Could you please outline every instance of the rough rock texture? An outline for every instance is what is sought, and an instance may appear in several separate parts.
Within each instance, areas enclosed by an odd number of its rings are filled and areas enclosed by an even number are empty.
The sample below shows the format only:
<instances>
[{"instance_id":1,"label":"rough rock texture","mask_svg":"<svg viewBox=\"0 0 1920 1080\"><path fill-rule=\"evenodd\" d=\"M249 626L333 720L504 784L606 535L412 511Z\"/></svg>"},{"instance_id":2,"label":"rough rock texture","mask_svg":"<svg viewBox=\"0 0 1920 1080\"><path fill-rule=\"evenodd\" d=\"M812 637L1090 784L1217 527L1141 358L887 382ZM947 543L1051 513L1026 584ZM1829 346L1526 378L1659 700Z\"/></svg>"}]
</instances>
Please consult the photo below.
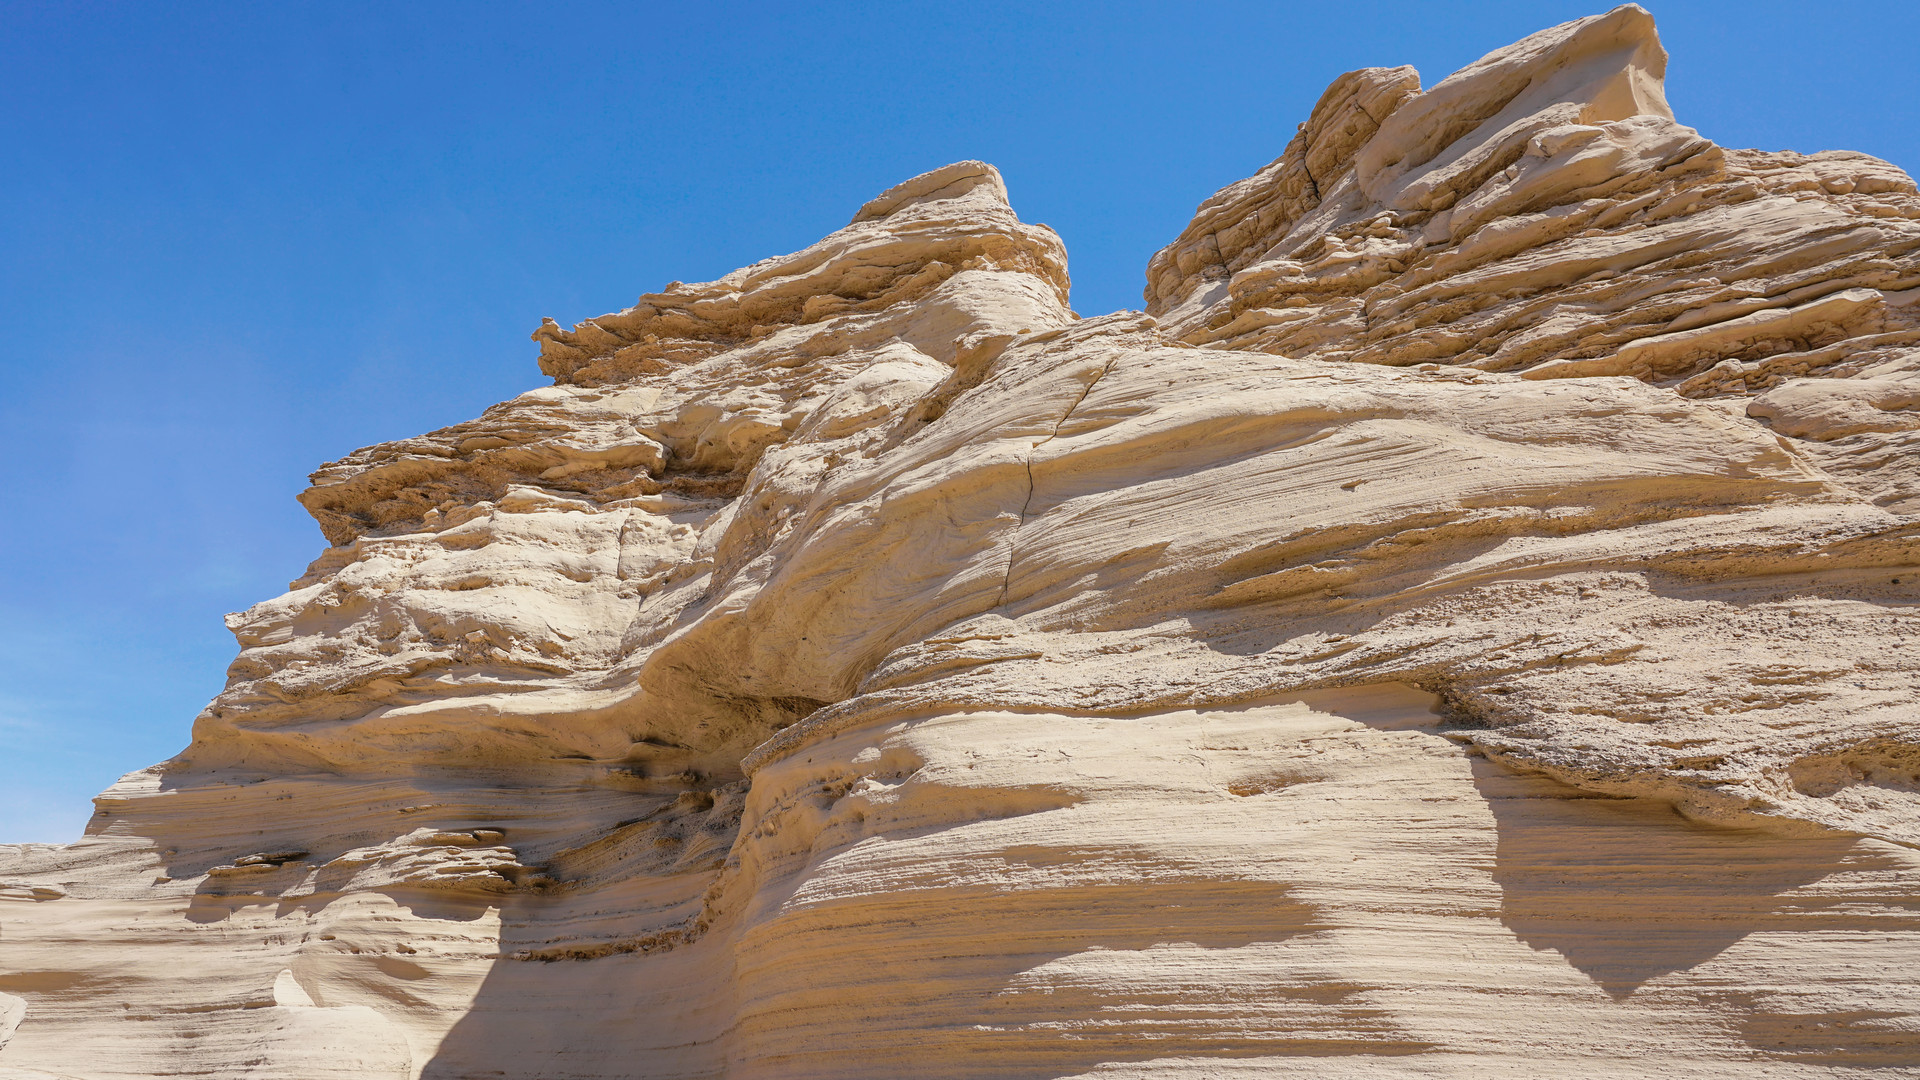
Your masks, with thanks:
<instances>
[{"instance_id":1,"label":"rough rock texture","mask_svg":"<svg viewBox=\"0 0 1920 1080\"><path fill-rule=\"evenodd\" d=\"M1148 270L1147 310L1083 320L1067 309L1066 253L1051 230L1018 221L991 166L960 162L893 188L816 246L535 338L553 382L453 428L360 451L317 472L303 497L332 545L284 595L229 618L242 652L181 756L120 781L80 843L0 850L0 1076L203 1077L1878 1076L1920 1065L1920 198L1904 173L1870 157L1723 150L1670 117L1651 17L1633 6L1538 33L1423 91L1412 69L1368 69L1338 78L1278 162L1213 197Z\"/></svg>"}]
</instances>

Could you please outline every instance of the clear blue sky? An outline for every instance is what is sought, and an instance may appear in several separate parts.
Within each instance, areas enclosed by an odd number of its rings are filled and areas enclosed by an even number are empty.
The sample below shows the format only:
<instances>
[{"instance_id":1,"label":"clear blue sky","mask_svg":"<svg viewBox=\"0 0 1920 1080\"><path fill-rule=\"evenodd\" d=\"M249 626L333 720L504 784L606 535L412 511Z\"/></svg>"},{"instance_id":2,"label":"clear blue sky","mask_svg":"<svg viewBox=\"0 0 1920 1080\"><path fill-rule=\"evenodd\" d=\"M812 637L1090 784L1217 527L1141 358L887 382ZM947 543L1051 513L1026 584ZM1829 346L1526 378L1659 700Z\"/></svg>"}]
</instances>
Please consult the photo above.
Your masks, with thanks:
<instances>
[{"instance_id":1,"label":"clear blue sky","mask_svg":"<svg viewBox=\"0 0 1920 1080\"><path fill-rule=\"evenodd\" d=\"M1208 194L1276 157L1329 79L1353 67L1414 63L1428 85L1483 53L1551 24L1605 9L1598 3L974 3L956 4L0 4L0 432L0 841L73 839L107 783L177 751L236 650L219 616L280 592L324 544L294 498L311 468L360 446L449 424L541 382L527 336L545 314L567 323L621 307L672 279L701 280L818 239L887 185L949 161L980 157L1004 170L1017 211L1065 236L1082 314L1138 306L1145 263ZM1726 146L1865 150L1920 173L1920 3L1650 3L1672 55L1668 94L1680 118Z\"/></svg>"}]
</instances>

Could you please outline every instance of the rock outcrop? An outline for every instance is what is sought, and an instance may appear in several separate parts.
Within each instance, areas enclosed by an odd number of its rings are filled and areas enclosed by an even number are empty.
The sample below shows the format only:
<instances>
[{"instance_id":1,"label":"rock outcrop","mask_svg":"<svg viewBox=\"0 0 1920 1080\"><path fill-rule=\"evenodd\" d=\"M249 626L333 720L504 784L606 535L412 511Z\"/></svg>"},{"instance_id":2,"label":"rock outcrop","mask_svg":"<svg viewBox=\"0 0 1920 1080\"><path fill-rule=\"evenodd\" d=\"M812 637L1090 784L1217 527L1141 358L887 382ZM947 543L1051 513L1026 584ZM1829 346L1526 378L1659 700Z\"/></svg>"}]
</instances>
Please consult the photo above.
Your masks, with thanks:
<instances>
[{"instance_id":1,"label":"rock outcrop","mask_svg":"<svg viewBox=\"0 0 1920 1080\"><path fill-rule=\"evenodd\" d=\"M1425 89L1408 67L1339 77L1277 162L1216 194L1149 267L1145 312L1076 316L1059 237L1016 217L995 169L967 161L906 181L809 249L535 337L552 382L452 428L363 450L319 470L303 498L331 545L283 595L229 618L241 655L180 756L119 782L78 844L0 848L0 1077L216 1077L1841 1076L1920 1064L1920 196L1904 173L1864 154L1727 151L1672 118L1652 18L1635 6L1541 32Z\"/></svg>"}]
</instances>

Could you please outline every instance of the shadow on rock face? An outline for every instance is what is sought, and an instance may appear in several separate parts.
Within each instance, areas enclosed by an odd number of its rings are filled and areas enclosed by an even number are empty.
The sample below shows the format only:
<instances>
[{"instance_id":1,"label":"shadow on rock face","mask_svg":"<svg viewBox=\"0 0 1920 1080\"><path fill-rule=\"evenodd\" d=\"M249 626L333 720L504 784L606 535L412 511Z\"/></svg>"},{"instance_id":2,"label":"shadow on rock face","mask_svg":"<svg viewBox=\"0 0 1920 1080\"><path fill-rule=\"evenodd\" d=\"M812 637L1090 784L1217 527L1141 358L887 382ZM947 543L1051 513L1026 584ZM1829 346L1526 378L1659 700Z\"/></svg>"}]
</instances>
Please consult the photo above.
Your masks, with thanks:
<instances>
[{"instance_id":1,"label":"shadow on rock face","mask_svg":"<svg viewBox=\"0 0 1920 1080\"><path fill-rule=\"evenodd\" d=\"M1554 950L1616 1000L1624 999L1655 978L1700 966L1757 931L1806 929L1802 919L1810 903L1826 906L1830 899L1795 899L1793 892L1840 870L1857 840L1846 835L1794 837L1690 823L1662 802L1597 796L1539 776L1517 774L1482 758L1472 758L1474 782L1495 817L1498 834L1493 877L1502 889L1501 921L1531 948Z\"/></svg>"},{"instance_id":2,"label":"shadow on rock face","mask_svg":"<svg viewBox=\"0 0 1920 1080\"><path fill-rule=\"evenodd\" d=\"M502 906L498 955L468 1008L451 1027L420 1074L423 1080L469 1080L484 1077L600 1077L634 1075L719 1075L716 1040L730 1015L724 943L706 936L682 945L648 948L644 942L627 940L625 950L571 959L528 959L528 955L577 934L589 934L649 906L649 898L629 889L620 895L597 894L588 902L510 895Z\"/></svg>"},{"instance_id":3,"label":"shadow on rock face","mask_svg":"<svg viewBox=\"0 0 1920 1080\"><path fill-rule=\"evenodd\" d=\"M1170 867L1122 885L1080 881L1081 876L1109 877L1135 853L1084 845L1035 843L996 848L979 859L1065 879L1058 886L1020 889L957 883L905 897L889 892L778 905L779 915L712 930L683 944L581 959L525 959L567 933L578 933L622 907L646 902L637 882L630 896L516 898L503 910L500 955L468 1012L444 1038L422 1080L494 1076L723 1075L730 1067L758 1075L810 1076L861 1074L987 1076L1041 1079L1113 1064L1184 1055L1221 1059L1336 1054L1408 1055L1430 1048L1400 1031L1390 1011L1369 1000L1370 987L1333 977L1311 962L1287 960L1286 943L1325 928L1284 882L1185 878ZM1248 967L1250 953L1265 957L1265 977L1249 983L1241 970L1233 994L1217 999L1222 973ZM1243 994L1264 1003L1249 1015Z\"/></svg>"}]
</instances>

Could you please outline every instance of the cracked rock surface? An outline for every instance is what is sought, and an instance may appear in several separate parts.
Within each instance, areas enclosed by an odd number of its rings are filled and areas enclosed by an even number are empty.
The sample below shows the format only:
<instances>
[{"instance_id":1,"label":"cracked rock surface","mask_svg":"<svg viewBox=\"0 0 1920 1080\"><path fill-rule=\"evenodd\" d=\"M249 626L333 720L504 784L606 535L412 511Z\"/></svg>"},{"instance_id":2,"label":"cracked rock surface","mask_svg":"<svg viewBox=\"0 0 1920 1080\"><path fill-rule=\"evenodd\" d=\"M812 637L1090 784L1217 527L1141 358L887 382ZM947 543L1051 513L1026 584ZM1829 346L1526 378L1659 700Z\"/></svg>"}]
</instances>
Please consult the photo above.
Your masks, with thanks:
<instances>
[{"instance_id":1,"label":"cracked rock surface","mask_svg":"<svg viewBox=\"0 0 1920 1080\"><path fill-rule=\"evenodd\" d=\"M1066 250L1051 229L1019 221L992 166L963 161L899 184L816 245L535 337L551 383L450 428L361 450L321 468L302 497L331 545L284 594L228 618L241 652L180 756L120 780L78 844L0 847L0 1077L1434 1077L1867 1077L1920 1066L1920 194L1898 168L1861 154L1722 149L1671 116L1652 17L1632 5L1540 32L1424 89L1412 68L1368 68L1336 79L1278 161L1211 197L1147 269L1146 309L1085 318L1069 310Z\"/></svg>"}]
</instances>

